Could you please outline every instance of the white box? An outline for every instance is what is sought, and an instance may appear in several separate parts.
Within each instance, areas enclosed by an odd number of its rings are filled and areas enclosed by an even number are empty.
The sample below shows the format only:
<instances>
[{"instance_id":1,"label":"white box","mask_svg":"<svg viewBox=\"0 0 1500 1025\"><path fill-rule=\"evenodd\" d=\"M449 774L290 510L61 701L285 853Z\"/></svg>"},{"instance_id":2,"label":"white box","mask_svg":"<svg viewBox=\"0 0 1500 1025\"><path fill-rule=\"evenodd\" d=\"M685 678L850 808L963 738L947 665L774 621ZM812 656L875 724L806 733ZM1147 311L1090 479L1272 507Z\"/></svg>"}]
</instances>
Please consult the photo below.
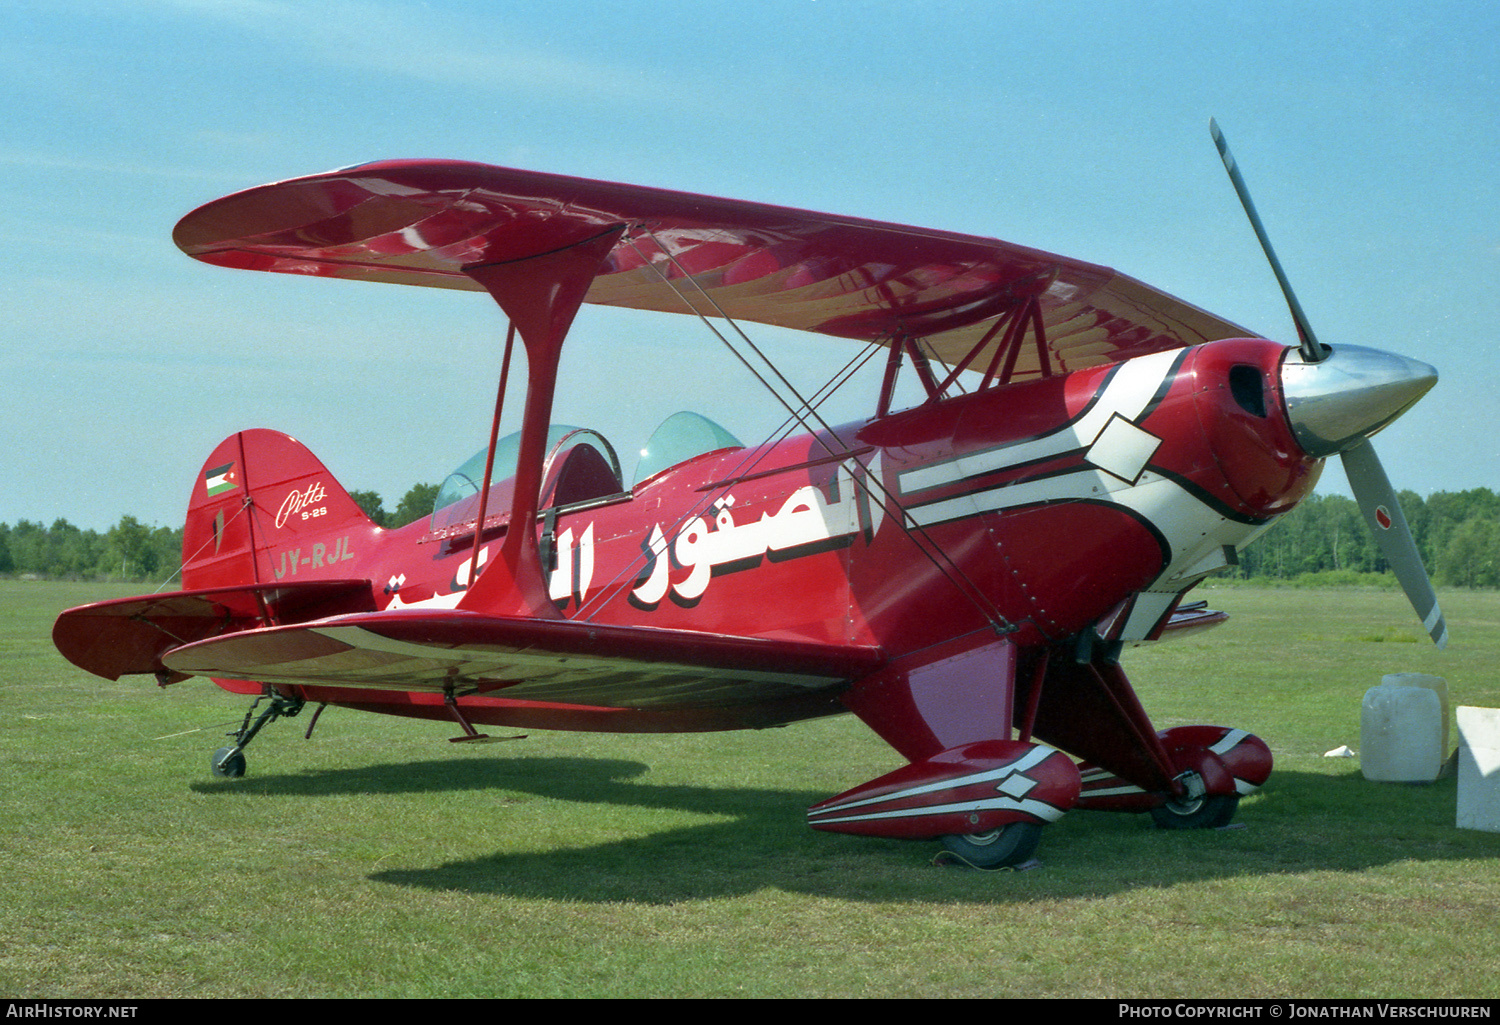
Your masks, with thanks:
<instances>
[{"instance_id":1,"label":"white box","mask_svg":"<svg viewBox=\"0 0 1500 1025\"><path fill-rule=\"evenodd\" d=\"M1459 741L1456 827L1500 833L1500 709L1460 706L1456 709Z\"/></svg>"}]
</instances>

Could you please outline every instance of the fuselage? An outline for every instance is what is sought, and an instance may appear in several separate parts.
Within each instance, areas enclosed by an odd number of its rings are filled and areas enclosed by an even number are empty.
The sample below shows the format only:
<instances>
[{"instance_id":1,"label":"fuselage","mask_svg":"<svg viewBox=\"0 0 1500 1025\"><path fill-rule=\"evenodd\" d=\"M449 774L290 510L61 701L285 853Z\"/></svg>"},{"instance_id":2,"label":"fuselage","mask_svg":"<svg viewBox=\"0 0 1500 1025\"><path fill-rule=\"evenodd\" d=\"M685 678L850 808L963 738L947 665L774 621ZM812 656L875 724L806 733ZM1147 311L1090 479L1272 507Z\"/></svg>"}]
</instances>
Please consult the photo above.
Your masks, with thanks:
<instances>
[{"instance_id":1,"label":"fuselage","mask_svg":"<svg viewBox=\"0 0 1500 1025\"><path fill-rule=\"evenodd\" d=\"M625 490L608 473L582 474L582 485L561 481L570 453L560 453L543 491L564 501L544 508L535 525L550 597L563 618L777 639L878 646L893 658L979 630L995 630L1023 646L1061 642L1097 623L1135 594L1160 595L1131 629L1148 636L1181 592L1215 570L1311 489L1320 464L1297 447L1281 407L1278 370L1284 347L1262 340L1229 340L974 393L759 448L723 448L686 459ZM509 528L504 512L487 514L477 561L473 548L478 496L396 531L344 524L321 535L316 528L339 485L304 475L287 486L255 544L257 582L365 577L374 583L377 608L452 608L461 602L475 565L483 573ZM187 588L225 585L229 567L199 560L183 576ZM615 692L596 698L603 705L628 705L644 696ZM494 487L489 510L507 508L508 480ZM362 692L343 690L340 703L359 703ZM545 700L533 685L526 698Z\"/></svg>"}]
</instances>

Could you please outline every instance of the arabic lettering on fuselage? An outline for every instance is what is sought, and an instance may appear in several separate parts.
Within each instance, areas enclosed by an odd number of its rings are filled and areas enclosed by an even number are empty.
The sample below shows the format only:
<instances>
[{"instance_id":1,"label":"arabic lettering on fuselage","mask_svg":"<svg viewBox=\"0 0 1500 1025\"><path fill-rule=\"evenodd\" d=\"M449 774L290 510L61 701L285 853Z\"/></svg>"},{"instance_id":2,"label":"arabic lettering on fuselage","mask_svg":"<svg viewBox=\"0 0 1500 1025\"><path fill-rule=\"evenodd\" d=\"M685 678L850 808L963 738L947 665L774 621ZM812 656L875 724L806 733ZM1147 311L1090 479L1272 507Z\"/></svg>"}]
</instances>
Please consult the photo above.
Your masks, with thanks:
<instances>
[{"instance_id":1,"label":"arabic lettering on fuselage","mask_svg":"<svg viewBox=\"0 0 1500 1025\"><path fill-rule=\"evenodd\" d=\"M825 490L812 484L798 488L775 509L756 518L742 513L743 523L735 518L736 495L727 492L713 503L711 516L697 516L679 525L669 539L661 524L654 524L640 546L645 563L628 598L635 607L651 611L667 598L684 607L692 607L703 597L713 576L754 568L766 560L778 562L848 546L863 528L872 537L880 517L880 504L862 502L862 491L845 470ZM558 533L550 547L551 568L547 578L549 597L561 607L584 601L592 586L596 565L595 522L590 521L577 533L572 525ZM407 604L394 592L390 608L417 606L453 607L470 583L470 561L464 556L449 584L450 592ZM483 548L477 560L481 571L490 557L490 549Z\"/></svg>"},{"instance_id":2,"label":"arabic lettering on fuselage","mask_svg":"<svg viewBox=\"0 0 1500 1025\"><path fill-rule=\"evenodd\" d=\"M735 497L731 492L714 501L712 518L699 516L681 525L669 543L660 525L655 525L642 549L648 561L641 582L630 594L631 603L650 610L669 596L676 604L691 607L705 594L712 576L758 567L764 559L779 561L847 545L860 528L858 491L843 473L831 503L818 488L809 484L794 491L776 511L737 523L734 515ZM688 570L687 576L674 582L671 578L673 567Z\"/></svg>"}]
</instances>

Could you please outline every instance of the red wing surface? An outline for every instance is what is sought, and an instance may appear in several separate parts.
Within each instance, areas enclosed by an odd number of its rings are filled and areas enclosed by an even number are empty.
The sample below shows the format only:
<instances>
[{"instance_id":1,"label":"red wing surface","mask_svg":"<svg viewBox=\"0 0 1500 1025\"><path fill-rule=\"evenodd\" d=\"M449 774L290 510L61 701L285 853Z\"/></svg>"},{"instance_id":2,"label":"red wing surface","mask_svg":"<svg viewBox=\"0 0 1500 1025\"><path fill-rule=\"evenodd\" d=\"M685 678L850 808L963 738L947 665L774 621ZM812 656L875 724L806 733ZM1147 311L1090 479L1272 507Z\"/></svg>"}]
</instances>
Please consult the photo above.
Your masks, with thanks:
<instances>
[{"instance_id":1,"label":"red wing surface","mask_svg":"<svg viewBox=\"0 0 1500 1025\"><path fill-rule=\"evenodd\" d=\"M1017 355L1014 379L1077 369L1250 332L1107 268L987 238L669 191L451 161L385 161L254 188L207 204L178 223L174 239L185 252L206 262L237 268L480 290L464 268L514 260L558 250L621 224L628 226L587 294L588 302L640 309L729 317L866 341L919 335L939 358L953 364L1008 316L1034 297L1044 326L1046 363L1037 345ZM978 358L980 367L1000 343L998 336Z\"/></svg>"},{"instance_id":2,"label":"red wing surface","mask_svg":"<svg viewBox=\"0 0 1500 1025\"><path fill-rule=\"evenodd\" d=\"M472 693L504 690L505 696L596 705L649 705L767 697L837 687L878 667L884 661L877 648L725 636L687 631L489 616L462 612L410 612L406 610L339 617L301 625L252 630L185 645L162 658L173 671L222 679L383 690Z\"/></svg>"}]
</instances>

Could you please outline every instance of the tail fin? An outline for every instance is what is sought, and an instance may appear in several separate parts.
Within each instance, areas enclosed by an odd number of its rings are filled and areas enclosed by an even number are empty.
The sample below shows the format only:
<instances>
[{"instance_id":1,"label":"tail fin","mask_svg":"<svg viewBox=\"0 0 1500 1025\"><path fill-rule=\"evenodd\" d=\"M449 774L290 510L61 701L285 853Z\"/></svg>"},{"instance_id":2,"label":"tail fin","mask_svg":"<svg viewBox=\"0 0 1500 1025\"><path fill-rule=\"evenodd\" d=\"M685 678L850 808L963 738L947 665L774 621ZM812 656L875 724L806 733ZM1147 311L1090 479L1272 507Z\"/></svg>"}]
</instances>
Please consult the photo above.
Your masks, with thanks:
<instances>
[{"instance_id":1,"label":"tail fin","mask_svg":"<svg viewBox=\"0 0 1500 1025\"><path fill-rule=\"evenodd\" d=\"M182 584L186 590L354 577L358 555L371 549L378 529L308 448L281 432L259 429L240 432L224 440L207 459L192 489L184 532Z\"/></svg>"}]
</instances>

